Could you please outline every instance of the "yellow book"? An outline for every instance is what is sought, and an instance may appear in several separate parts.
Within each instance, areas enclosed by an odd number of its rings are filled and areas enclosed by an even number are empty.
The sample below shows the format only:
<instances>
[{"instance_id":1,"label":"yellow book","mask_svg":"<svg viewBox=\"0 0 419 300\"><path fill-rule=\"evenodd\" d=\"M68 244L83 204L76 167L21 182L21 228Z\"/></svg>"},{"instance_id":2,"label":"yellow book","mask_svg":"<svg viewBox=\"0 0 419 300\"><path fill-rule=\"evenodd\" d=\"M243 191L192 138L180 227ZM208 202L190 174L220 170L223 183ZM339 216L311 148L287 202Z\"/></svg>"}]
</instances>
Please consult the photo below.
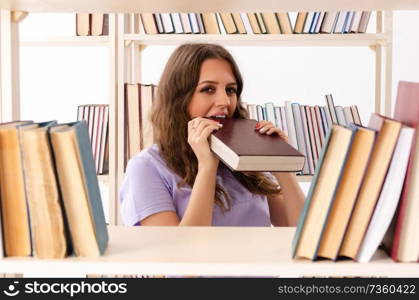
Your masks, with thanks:
<instances>
[{"instance_id":1,"label":"yellow book","mask_svg":"<svg viewBox=\"0 0 419 300\"><path fill-rule=\"evenodd\" d=\"M336 260L342 240L353 209L358 192L367 166L371 151L373 147L375 138L375 131L367 128L357 127L355 132L352 144L342 176L340 183L337 189L336 194L320 244L317 256Z\"/></svg>"},{"instance_id":2,"label":"yellow book","mask_svg":"<svg viewBox=\"0 0 419 300\"><path fill-rule=\"evenodd\" d=\"M55 174L53 159L48 136L48 126L56 122L47 122L41 127L30 125L20 127L20 137L22 148L22 157L24 169L24 176L30 215L30 222L32 234L32 241L34 256L40 258L63 258L67 251L67 244L60 195Z\"/></svg>"},{"instance_id":3,"label":"yellow book","mask_svg":"<svg viewBox=\"0 0 419 300\"><path fill-rule=\"evenodd\" d=\"M28 209L26 199L23 172L20 146L19 139L19 133L17 127L32 122L13 122L0 125L0 194L4 244L6 256L27 256L31 255L31 241L28 214Z\"/></svg>"}]
</instances>

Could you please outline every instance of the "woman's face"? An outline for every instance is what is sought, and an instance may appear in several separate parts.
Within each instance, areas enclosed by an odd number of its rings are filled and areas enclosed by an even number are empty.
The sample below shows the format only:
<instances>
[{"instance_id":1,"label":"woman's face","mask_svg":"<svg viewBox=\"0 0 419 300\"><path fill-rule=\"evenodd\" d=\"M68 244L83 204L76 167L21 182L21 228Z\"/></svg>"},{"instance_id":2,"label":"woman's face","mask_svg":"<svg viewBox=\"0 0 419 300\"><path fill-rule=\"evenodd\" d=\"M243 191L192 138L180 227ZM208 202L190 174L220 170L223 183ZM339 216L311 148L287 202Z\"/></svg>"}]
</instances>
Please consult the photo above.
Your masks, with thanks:
<instances>
[{"instance_id":1,"label":"woman's face","mask_svg":"<svg viewBox=\"0 0 419 300\"><path fill-rule=\"evenodd\" d=\"M195 91L189 104L189 114L192 119L196 117L231 118L236 108L237 102L237 84L230 65L227 61L220 59L206 59L201 66L199 80Z\"/></svg>"}]
</instances>

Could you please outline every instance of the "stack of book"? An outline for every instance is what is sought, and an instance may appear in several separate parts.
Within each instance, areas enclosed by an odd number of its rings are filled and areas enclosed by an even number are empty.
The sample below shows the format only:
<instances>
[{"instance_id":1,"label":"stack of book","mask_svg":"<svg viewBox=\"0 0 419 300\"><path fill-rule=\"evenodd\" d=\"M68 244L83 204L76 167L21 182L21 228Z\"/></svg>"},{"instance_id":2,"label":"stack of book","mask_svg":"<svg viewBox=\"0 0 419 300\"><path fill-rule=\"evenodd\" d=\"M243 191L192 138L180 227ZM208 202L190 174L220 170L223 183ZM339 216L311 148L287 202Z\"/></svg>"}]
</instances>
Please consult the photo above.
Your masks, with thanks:
<instances>
[{"instance_id":1,"label":"stack of book","mask_svg":"<svg viewBox=\"0 0 419 300\"><path fill-rule=\"evenodd\" d=\"M96 173L99 174L108 174L109 156L109 105L102 104L98 105L88 104L90 105L79 105L77 111L77 121L85 120L88 126L89 136L91 143L93 155L95 163Z\"/></svg>"},{"instance_id":2,"label":"stack of book","mask_svg":"<svg viewBox=\"0 0 419 300\"><path fill-rule=\"evenodd\" d=\"M124 152L125 159L125 166L129 159L141 150L149 147L154 143L153 134L153 130L151 122L150 115L154 98L157 91L157 86L150 84L127 84L125 86L125 154Z\"/></svg>"},{"instance_id":3,"label":"stack of book","mask_svg":"<svg viewBox=\"0 0 419 300\"><path fill-rule=\"evenodd\" d=\"M109 29L109 23L108 14L98 13L76 13L76 36L95 36L108 35Z\"/></svg>"},{"instance_id":4,"label":"stack of book","mask_svg":"<svg viewBox=\"0 0 419 300\"><path fill-rule=\"evenodd\" d=\"M313 260L319 257L335 260L339 257L347 257L364 263L370 260L378 247L384 241L385 248L389 251L393 260L403 262L415 262L419 260L419 141L417 128L419 121L419 83L400 82L398 92L394 118L389 118L373 113L367 127L353 125L349 126L333 125L328 135L319 160L319 167L315 173L293 241L293 257L309 258Z\"/></svg>"},{"instance_id":5,"label":"stack of book","mask_svg":"<svg viewBox=\"0 0 419 300\"><path fill-rule=\"evenodd\" d=\"M327 134L333 123L345 126L353 123L357 125L362 125L357 106L353 105L348 107L335 106L333 100L332 95L326 95L326 106L312 106L302 105L285 100L285 106L276 106L271 102L264 105L244 104L249 113L249 118L259 121L266 120L271 122L288 135L290 144L306 157L306 162L302 171L302 175L312 175L318 165L320 154L324 145Z\"/></svg>"},{"instance_id":6,"label":"stack of book","mask_svg":"<svg viewBox=\"0 0 419 300\"><path fill-rule=\"evenodd\" d=\"M37 123L27 120L0 124L0 189L1 207L0 256L34 256L38 258L62 258L73 253L78 256L95 257L104 253L108 242L108 235L89 138L86 122L76 122L65 124L58 124L54 121Z\"/></svg>"},{"instance_id":7,"label":"stack of book","mask_svg":"<svg viewBox=\"0 0 419 300\"><path fill-rule=\"evenodd\" d=\"M125 32L137 34L286 34L347 33L365 33L368 25L371 14L371 11L336 11L332 12L328 11L316 12L309 12L287 13L289 12L237 13L151 13L127 14L125 17Z\"/></svg>"}]
</instances>

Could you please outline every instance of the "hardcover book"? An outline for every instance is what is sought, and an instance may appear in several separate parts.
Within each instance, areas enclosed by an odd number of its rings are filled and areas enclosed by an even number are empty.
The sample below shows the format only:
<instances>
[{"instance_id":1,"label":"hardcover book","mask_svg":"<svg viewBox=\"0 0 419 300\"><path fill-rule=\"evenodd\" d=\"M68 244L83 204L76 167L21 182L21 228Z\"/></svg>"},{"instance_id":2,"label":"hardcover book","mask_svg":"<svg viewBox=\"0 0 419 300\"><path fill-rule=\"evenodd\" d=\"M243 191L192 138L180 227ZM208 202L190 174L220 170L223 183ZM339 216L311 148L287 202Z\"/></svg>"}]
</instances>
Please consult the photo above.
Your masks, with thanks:
<instances>
[{"instance_id":1,"label":"hardcover book","mask_svg":"<svg viewBox=\"0 0 419 300\"><path fill-rule=\"evenodd\" d=\"M292 172L297 172L302 170L305 159L303 155L277 135L271 135L261 134L255 130L256 121L244 119L227 119L219 121L224 125L221 129L211 135L210 140L211 148L218 157L231 169L235 171L269 171Z\"/></svg>"}]
</instances>

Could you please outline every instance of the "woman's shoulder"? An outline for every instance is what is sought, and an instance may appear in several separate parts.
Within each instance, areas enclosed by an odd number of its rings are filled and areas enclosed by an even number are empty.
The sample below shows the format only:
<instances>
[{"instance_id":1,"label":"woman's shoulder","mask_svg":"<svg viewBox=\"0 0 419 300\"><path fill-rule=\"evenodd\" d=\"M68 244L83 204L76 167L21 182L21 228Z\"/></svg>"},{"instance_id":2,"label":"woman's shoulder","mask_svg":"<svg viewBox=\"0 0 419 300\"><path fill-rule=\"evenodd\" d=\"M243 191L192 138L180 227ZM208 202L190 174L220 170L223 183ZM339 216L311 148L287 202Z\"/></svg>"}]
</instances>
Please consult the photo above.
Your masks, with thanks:
<instances>
[{"instance_id":1,"label":"woman's shoulder","mask_svg":"<svg viewBox=\"0 0 419 300\"><path fill-rule=\"evenodd\" d=\"M132 172L136 172L140 169L149 169L158 170L159 173L164 172L168 172L168 168L167 168L166 164L160 154L159 150L158 145L154 144L147 148L142 150L130 159L127 165L127 171L128 173Z\"/></svg>"}]
</instances>

